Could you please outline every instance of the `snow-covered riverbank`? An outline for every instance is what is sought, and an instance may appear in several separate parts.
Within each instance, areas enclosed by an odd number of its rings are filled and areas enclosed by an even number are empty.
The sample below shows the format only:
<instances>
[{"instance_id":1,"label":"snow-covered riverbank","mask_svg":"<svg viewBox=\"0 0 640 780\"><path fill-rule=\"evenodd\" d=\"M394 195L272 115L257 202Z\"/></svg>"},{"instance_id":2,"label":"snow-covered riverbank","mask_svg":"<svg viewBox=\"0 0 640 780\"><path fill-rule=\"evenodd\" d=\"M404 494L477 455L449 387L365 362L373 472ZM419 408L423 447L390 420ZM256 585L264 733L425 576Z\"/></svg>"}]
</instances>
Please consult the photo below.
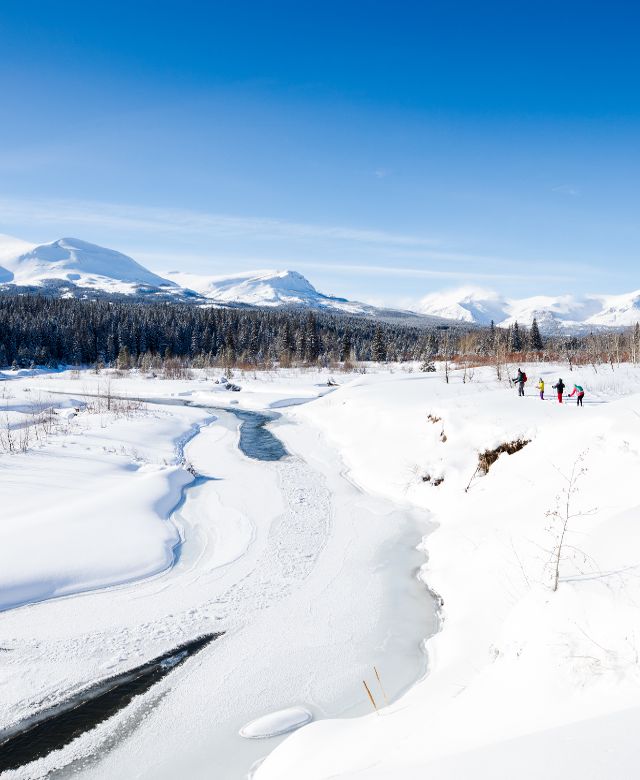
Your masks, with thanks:
<instances>
[{"instance_id":1,"label":"snow-covered riverbank","mask_svg":"<svg viewBox=\"0 0 640 780\"><path fill-rule=\"evenodd\" d=\"M427 528L424 513L367 496L343 477L339 453L322 439L313 425L291 424L286 413L273 427L292 455L280 462L255 462L237 450L239 420L222 412L176 405L175 400L219 406L241 400L246 407L286 409L289 401L310 398L328 391L319 375L281 383L256 379L240 398L211 384L122 378L112 382L108 395L166 396L167 404L155 403L118 417L110 411L83 410L83 405L99 389L104 398L104 375L38 375L12 378L5 385L8 404L37 392L40 402L70 405L80 410L28 452L2 456L14 524L1 553L9 563L17 549L23 568L17 569L25 599L38 602L0 613L3 727L43 709L91 682L121 672L207 631L227 633L124 710L58 752L11 774L12 777L43 777L55 770L84 777L210 777L212 760L223 777L242 779L255 759L264 757L278 741L242 740L237 731L252 718L294 704L305 705L316 717L363 714L370 708L361 680L379 669L390 699L402 693L425 671L421 639L435 630L435 612L426 590L414 576L425 557L414 547ZM193 478L175 462L181 460L180 446L194 426L203 426L183 449L192 470L204 477L184 494L167 492L144 506L154 517L150 535L166 529L185 540L170 570L161 565L153 576L126 583L118 563L118 545L145 556L147 540L131 540L120 527L131 515L128 497L140 468L179 473L184 486ZM103 548L105 565L101 579L70 577L65 591L40 591L28 599L29 585L47 579L41 574L55 568L59 577L83 559L84 547L74 547L75 523L84 522L90 540L94 517L97 521L92 551L98 556ZM23 492L46 523L47 509L56 504L67 511L53 512L47 546L32 560L17 526ZM122 490L100 481L74 483L66 452L122 474ZM49 480L31 465L48 456ZM14 410L11 422L31 412ZM76 493L84 500L77 506L68 496Z\"/></svg>"},{"instance_id":2,"label":"snow-covered riverbank","mask_svg":"<svg viewBox=\"0 0 640 780\"><path fill-rule=\"evenodd\" d=\"M352 478L371 493L429 508L440 527L425 541L429 559L422 577L444 600L442 630L428 642L429 675L379 717L313 723L292 736L271 755L257 773L258 780L326 780L330 777L392 779L514 778L635 778L640 756L634 734L640 718L640 505L636 484L640 466L640 410L637 367L593 368L543 367L548 392L543 402L534 388L541 367L526 366L530 378L525 398L518 398L515 388L497 382L492 369L477 369L465 384L462 372L454 372L448 385L441 376L397 375L361 377L342 391L296 411L296 416L317 425L342 454ZM576 408L575 398L559 405L551 386L561 376L581 383L587 391L584 409ZM501 454L485 476L476 472L479 453L519 440L524 446L514 455ZM568 522L560 557L558 590L553 592L554 562L566 517Z\"/></svg>"},{"instance_id":3,"label":"snow-covered riverbank","mask_svg":"<svg viewBox=\"0 0 640 780\"><path fill-rule=\"evenodd\" d=\"M123 487L145 469L181 473L179 443L197 426L205 426L184 448L184 458L203 479L188 488L176 512L163 502L151 509L150 527L160 540L169 528L185 540L173 568L123 584L121 571L111 563L112 586L84 594L87 578L69 581L67 596L1 612L2 711L10 724L96 679L121 672L205 632L227 632L127 708L62 751L13 774L17 778L44 777L54 767L98 780L126 775L146 778L207 777L214 767L226 779L242 778L253 761L269 755L256 772L257 780L352 778L505 778L572 778L633 777L640 760L633 735L640 714L640 531L636 479L640 462L639 370L629 366L574 371L547 365L545 401L532 388L541 368L528 365L529 382L523 399L490 368L451 373L450 380L391 367L376 373L340 375L335 389L324 372L286 371L233 377L243 390L236 394L203 379L164 381L132 375L111 379L110 396L154 398L144 411L126 417L82 411L25 453L1 456L3 500L11 500L13 536L27 567L15 567L10 545L0 550L25 584L74 551L63 540L75 532L74 495L88 522L120 539L130 494ZM4 386L10 422L25 423L29 394L80 408L90 393L105 394L105 375L63 373L10 379ZM238 451L238 418L213 409L279 410L282 416L270 426L291 455L280 461L258 462ZM243 740L238 729L255 718L293 705L308 709L316 720L285 739ZM60 497L70 508L68 523L57 509L50 514L61 533L50 534L41 559L28 557L19 524L22 510L45 513ZM584 408L558 403L549 387L560 377L578 380L587 390ZM112 479L92 478L74 485L74 458L98 464ZM392 705L373 715L361 680L369 680L379 703L385 702L372 667L377 667ZM572 491L556 592L552 559L562 532L568 487ZM479 454L515 442L515 454L489 458L489 472L478 470ZM428 588L444 600L441 627ZM179 503L180 495L165 487L164 498ZM420 651L421 639L429 638L426 658ZM45 457L51 471L36 468ZM109 526L107 511L119 517Z\"/></svg>"}]
</instances>

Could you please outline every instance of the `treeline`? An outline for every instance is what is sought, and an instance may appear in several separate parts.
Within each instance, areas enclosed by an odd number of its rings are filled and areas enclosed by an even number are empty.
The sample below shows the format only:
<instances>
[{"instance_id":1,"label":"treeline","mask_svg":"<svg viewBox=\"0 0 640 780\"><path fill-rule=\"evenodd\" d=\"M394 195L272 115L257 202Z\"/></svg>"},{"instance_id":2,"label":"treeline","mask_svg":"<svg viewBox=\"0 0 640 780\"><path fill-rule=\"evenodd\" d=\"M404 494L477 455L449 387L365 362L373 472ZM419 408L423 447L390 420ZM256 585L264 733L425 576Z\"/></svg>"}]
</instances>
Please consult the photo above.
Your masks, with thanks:
<instances>
[{"instance_id":1,"label":"treeline","mask_svg":"<svg viewBox=\"0 0 640 780\"><path fill-rule=\"evenodd\" d=\"M602 330L576 335L541 335L535 317L530 328L519 326L517 322L507 328L498 328L492 324L488 328L472 330L456 334L454 347L446 356L454 360L476 363L491 363L497 365L520 361L565 362L569 365L591 364L595 366L604 363L640 362L640 323L628 328Z\"/></svg>"},{"instance_id":2,"label":"treeline","mask_svg":"<svg viewBox=\"0 0 640 780\"><path fill-rule=\"evenodd\" d=\"M397 361L416 360L437 354L441 333L405 324L375 322L370 319L297 310L206 308L177 304L148 304L49 298L33 295L0 297L0 366L107 365L150 367L166 359L181 359L193 366L221 365L225 366L306 363L345 361Z\"/></svg>"},{"instance_id":3,"label":"treeline","mask_svg":"<svg viewBox=\"0 0 640 780\"><path fill-rule=\"evenodd\" d=\"M566 360L570 363L639 361L640 357L640 327L571 337L542 337L534 319L531 329L514 324L511 328L428 327L402 322L382 322L360 317L301 310L222 308L206 308L172 303L150 304L53 298L35 295L0 296L0 367L17 366L97 365L150 369L171 360L192 367L217 366L247 366L349 363L364 361L421 361L427 370L433 360L503 363L512 360Z\"/></svg>"}]
</instances>

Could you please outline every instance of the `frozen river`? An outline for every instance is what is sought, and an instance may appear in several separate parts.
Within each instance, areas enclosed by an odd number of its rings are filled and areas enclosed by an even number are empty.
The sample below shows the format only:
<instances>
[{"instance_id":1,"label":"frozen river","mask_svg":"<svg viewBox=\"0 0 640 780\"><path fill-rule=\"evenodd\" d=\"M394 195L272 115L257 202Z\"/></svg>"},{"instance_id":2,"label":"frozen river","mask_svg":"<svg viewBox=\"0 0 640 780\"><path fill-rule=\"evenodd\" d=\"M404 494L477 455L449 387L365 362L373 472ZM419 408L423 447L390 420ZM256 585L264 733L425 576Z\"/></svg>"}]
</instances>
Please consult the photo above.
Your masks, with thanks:
<instances>
[{"instance_id":1,"label":"frozen river","mask_svg":"<svg viewBox=\"0 0 640 780\"><path fill-rule=\"evenodd\" d=\"M415 548L427 530L423 514L364 494L346 478L339 454L314 431L288 420L285 411L277 418L240 409L212 410L215 419L186 444L184 456L198 476L172 517L183 539L171 568L160 575L123 586L30 606L33 615L69 627L41 643L44 659L67 652L82 664L86 653L103 668L110 657L153 659L159 647L177 646L214 632L223 636L200 649L91 730L57 752L10 774L16 777L150 778L201 777L239 780L284 737L250 741L239 736L239 728L252 719L289 706L301 705L317 718L360 715L372 709L361 681L367 679L381 706L385 703L372 668L378 668L388 700L395 698L426 672L422 641L436 630L435 606L415 574L425 558Z\"/></svg>"}]
</instances>

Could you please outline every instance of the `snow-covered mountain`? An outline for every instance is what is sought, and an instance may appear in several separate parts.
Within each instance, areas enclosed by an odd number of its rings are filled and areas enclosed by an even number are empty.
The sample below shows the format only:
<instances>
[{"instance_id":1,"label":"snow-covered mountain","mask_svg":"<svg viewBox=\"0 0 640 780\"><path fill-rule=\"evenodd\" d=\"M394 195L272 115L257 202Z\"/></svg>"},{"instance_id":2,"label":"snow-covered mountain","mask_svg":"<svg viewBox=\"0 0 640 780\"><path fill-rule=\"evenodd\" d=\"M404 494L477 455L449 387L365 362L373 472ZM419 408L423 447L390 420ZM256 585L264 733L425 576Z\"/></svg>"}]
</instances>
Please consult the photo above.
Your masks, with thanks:
<instances>
[{"instance_id":1,"label":"snow-covered mountain","mask_svg":"<svg viewBox=\"0 0 640 780\"><path fill-rule=\"evenodd\" d=\"M192 289L207 299L221 303L242 303L259 306L314 305L327 297L317 292L306 278L294 271L258 271L239 274L207 276L175 271L169 271L166 276L181 286Z\"/></svg>"},{"instance_id":2,"label":"snow-covered mountain","mask_svg":"<svg viewBox=\"0 0 640 780\"><path fill-rule=\"evenodd\" d=\"M471 324L489 324L492 320L497 323L505 318L506 302L496 293L488 290L469 288L463 288L452 291L431 293L422 298L417 308L418 312Z\"/></svg>"},{"instance_id":3,"label":"snow-covered mountain","mask_svg":"<svg viewBox=\"0 0 640 780\"><path fill-rule=\"evenodd\" d=\"M631 326L640 320L640 291L619 295L590 295L579 297L569 295L551 296L535 296L517 299L500 297L497 293L483 289L462 288L456 290L430 294L421 299L416 309L420 313L449 319L470 324L487 325L492 321L498 326L507 327L515 322L529 326L535 317L542 332L548 333L577 332L600 328Z\"/></svg>"},{"instance_id":4,"label":"snow-covered mountain","mask_svg":"<svg viewBox=\"0 0 640 780\"><path fill-rule=\"evenodd\" d=\"M0 233L0 287L45 290L50 294L85 297L98 295L104 297L124 295L173 301L189 300L201 304L253 306L294 306L322 310L340 311L347 314L402 318L417 318L416 313L375 308L370 305L320 293L304 276L294 271L261 271L219 276L204 276L174 271L162 276L152 272L125 254L74 238L64 238L38 246Z\"/></svg>"},{"instance_id":5,"label":"snow-covered mountain","mask_svg":"<svg viewBox=\"0 0 640 780\"><path fill-rule=\"evenodd\" d=\"M468 287L450 291L430 293L420 300L414 311L378 308L367 304L321 293L301 274L292 270L273 270L209 276L172 271L161 276L149 270L125 254L74 238L64 238L38 246L0 233L0 288L41 289L53 294L71 296L132 296L168 301L182 301L221 306L300 307L355 315L420 321L425 324L440 324L453 321L473 325L488 325L492 320L496 325L505 327L515 323L530 325L535 316L541 331L548 333L577 333L599 328L631 326L640 320L640 290L628 294L576 296L567 295L506 298L491 290Z\"/></svg>"},{"instance_id":6,"label":"snow-covered mountain","mask_svg":"<svg viewBox=\"0 0 640 780\"><path fill-rule=\"evenodd\" d=\"M179 285L195 291L208 300L223 304L239 304L273 307L284 306L295 306L308 308L337 310L352 314L362 314L374 311L374 307L342 298L321 294L302 274L289 270L282 271L267 270L220 276L204 276L174 271L167 272L166 276Z\"/></svg>"},{"instance_id":7,"label":"snow-covered mountain","mask_svg":"<svg viewBox=\"0 0 640 780\"><path fill-rule=\"evenodd\" d=\"M157 275L148 270L127 255L74 238L63 238L50 243L34 245L6 236L0 236L0 283L23 287L48 287L54 280L59 289L62 282L74 287L87 288L113 293L130 294L163 289L178 289L176 284Z\"/></svg>"}]
</instances>

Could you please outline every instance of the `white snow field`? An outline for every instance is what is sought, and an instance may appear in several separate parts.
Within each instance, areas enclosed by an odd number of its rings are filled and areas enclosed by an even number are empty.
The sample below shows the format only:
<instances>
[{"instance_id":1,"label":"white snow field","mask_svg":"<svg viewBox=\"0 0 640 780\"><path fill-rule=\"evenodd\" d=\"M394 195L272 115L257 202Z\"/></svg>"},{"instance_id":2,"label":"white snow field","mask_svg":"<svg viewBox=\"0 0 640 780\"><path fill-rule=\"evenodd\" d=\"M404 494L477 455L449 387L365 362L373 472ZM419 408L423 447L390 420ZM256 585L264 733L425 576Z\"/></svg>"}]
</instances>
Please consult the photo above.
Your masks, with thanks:
<instances>
[{"instance_id":1,"label":"white snow field","mask_svg":"<svg viewBox=\"0 0 640 780\"><path fill-rule=\"evenodd\" d=\"M2 514L0 556L0 732L88 687L209 632L226 632L106 721L45 757L5 773L6 778L203 778L281 780L469 778L587 780L637 777L640 764L640 502L636 485L640 466L640 368L628 366L589 368L529 365L524 399L489 367L426 375L411 366L367 367L367 374L333 374L339 387L328 387L329 372L296 370L233 374L242 392L231 393L200 370L191 381L89 372L5 372L0 381L0 442L11 432L14 452L0 455ZM238 410L278 410L268 429L287 447L288 456L270 462L249 457L239 448ZM568 398L560 406L550 386L561 376L586 388L584 409ZM484 475L477 471L479 453L519 440L515 454L501 453ZM306 710L314 719L286 737L266 735L301 725ZM47 430L32 424L39 414L56 418ZM545 401L533 387L541 374L548 386ZM556 591L553 559L562 538ZM380 710L374 713L362 681L366 681Z\"/></svg>"},{"instance_id":2,"label":"white snow field","mask_svg":"<svg viewBox=\"0 0 640 780\"><path fill-rule=\"evenodd\" d=\"M490 369L476 369L470 383L455 375L447 386L441 376L399 375L363 377L336 393L295 412L321 428L342 454L352 478L370 493L428 508L439 528L424 541L429 558L420 576L443 599L441 631L427 642L429 674L378 716L314 722L291 736L269 756L256 773L257 780L341 778L400 778L557 779L636 778L640 769L637 729L640 724L640 500L636 486L640 463L639 371L630 367L574 369L528 366L529 382L525 399L496 381ZM517 439L531 440L519 453L501 455L486 475L473 477L480 451ZM551 386L561 376L586 386L586 406L577 409L573 398L559 406ZM576 474L568 509L569 519L560 561L558 589L553 591L553 567L548 566L561 535L570 474ZM542 402L533 387L541 372L547 383L547 398Z\"/></svg>"},{"instance_id":3,"label":"white snow field","mask_svg":"<svg viewBox=\"0 0 640 780\"><path fill-rule=\"evenodd\" d=\"M2 374L0 435L21 433L39 411L55 405L56 426L29 441L27 451L1 454L3 515L0 554L0 637L0 737L28 717L64 701L90 685L133 668L189 640L214 632L226 633L107 721L60 749L2 775L8 778L73 777L200 778L241 778L283 738L268 734L286 731L278 713L295 707L317 718L361 715L371 708L361 682L378 668L390 701L405 692L427 669L421 640L436 630L435 604L416 575L425 555L415 547L429 527L424 512L364 493L346 477L340 455L312 425L295 422L288 411L329 391L326 373L263 374L254 379L234 376L244 390L232 394L199 373L194 381L167 381L137 376L118 378L84 372L38 373L23 371ZM259 461L238 450L238 419L224 408L279 408L280 417L270 427L291 453L280 461ZM239 736L240 728L263 717L280 727L252 740ZM145 396L153 400L143 406L115 397Z\"/></svg>"}]
</instances>

